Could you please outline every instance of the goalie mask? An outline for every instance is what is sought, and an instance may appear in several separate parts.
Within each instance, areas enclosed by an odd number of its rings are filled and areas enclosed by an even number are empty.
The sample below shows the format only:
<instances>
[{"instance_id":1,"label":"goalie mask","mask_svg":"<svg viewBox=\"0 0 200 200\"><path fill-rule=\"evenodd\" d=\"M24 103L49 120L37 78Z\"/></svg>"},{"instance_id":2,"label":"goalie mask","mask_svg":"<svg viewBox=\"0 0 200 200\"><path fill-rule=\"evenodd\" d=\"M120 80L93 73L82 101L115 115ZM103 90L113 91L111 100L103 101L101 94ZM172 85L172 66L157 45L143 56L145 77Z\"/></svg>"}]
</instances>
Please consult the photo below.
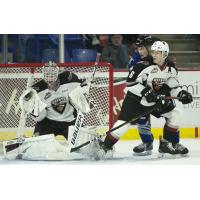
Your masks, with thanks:
<instances>
[{"instance_id":1,"label":"goalie mask","mask_svg":"<svg viewBox=\"0 0 200 200\"><path fill-rule=\"evenodd\" d=\"M43 66L43 70L44 80L49 84L51 84L57 81L59 72L59 68L55 62L50 61Z\"/></svg>"}]
</instances>

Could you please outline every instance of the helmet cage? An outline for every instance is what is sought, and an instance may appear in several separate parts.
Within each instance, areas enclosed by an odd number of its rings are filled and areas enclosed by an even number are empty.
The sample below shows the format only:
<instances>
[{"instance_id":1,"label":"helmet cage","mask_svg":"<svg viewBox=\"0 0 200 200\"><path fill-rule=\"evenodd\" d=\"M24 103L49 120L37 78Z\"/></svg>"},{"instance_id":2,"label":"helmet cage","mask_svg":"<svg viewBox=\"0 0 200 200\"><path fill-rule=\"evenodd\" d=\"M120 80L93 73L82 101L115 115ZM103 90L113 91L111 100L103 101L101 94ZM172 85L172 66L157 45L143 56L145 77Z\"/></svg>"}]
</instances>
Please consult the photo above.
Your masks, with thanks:
<instances>
[{"instance_id":1,"label":"helmet cage","mask_svg":"<svg viewBox=\"0 0 200 200\"><path fill-rule=\"evenodd\" d=\"M43 74L45 82L50 83L56 82L58 77L59 72L59 68L56 63L49 61L51 62L46 63L43 67Z\"/></svg>"}]
</instances>

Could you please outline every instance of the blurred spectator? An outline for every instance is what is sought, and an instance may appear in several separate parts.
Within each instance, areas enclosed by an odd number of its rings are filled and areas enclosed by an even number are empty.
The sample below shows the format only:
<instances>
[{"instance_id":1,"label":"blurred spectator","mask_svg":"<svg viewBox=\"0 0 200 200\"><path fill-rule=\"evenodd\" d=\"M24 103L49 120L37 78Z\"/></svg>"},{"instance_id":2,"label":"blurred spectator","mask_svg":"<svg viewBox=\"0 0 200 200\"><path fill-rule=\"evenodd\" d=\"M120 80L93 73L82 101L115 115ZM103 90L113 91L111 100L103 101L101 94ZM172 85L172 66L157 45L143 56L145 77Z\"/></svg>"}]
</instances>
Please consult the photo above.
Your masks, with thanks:
<instances>
[{"instance_id":1,"label":"blurred spectator","mask_svg":"<svg viewBox=\"0 0 200 200\"><path fill-rule=\"evenodd\" d=\"M107 46L109 42L109 35L107 34L100 34L99 37L100 44L103 48Z\"/></svg>"},{"instance_id":2,"label":"blurred spectator","mask_svg":"<svg viewBox=\"0 0 200 200\"><path fill-rule=\"evenodd\" d=\"M108 62L110 62L113 66L115 69L120 68L122 69L127 67L128 61L129 60L128 55L128 50L126 45L122 44L123 36L119 34L113 34L111 37L111 44L110 44L107 46L105 46L102 52L101 59L101 61Z\"/></svg>"},{"instance_id":3,"label":"blurred spectator","mask_svg":"<svg viewBox=\"0 0 200 200\"><path fill-rule=\"evenodd\" d=\"M104 48L104 47L108 45L109 37L109 35L107 34L102 34L98 35L94 34L86 34L85 36L84 34L84 38L86 43L86 48L89 49L95 49L100 53L102 53L102 51Z\"/></svg>"},{"instance_id":4,"label":"blurred spectator","mask_svg":"<svg viewBox=\"0 0 200 200\"><path fill-rule=\"evenodd\" d=\"M139 34L123 34L123 43L126 44L130 44L135 43L137 39L139 36Z\"/></svg>"},{"instance_id":5,"label":"blurred spectator","mask_svg":"<svg viewBox=\"0 0 200 200\"><path fill-rule=\"evenodd\" d=\"M137 39L139 36L139 34L123 34L123 44L127 45L129 58L132 56L136 49L136 47L135 43Z\"/></svg>"},{"instance_id":6,"label":"blurred spectator","mask_svg":"<svg viewBox=\"0 0 200 200\"><path fill-rule=\"evenodd\" d=\"M99 41L97 35L93 34L84 34L83 37L85 40L85 47L88 49L94 49L97 44L98 46L100 42Z\"/></svg>"}]
</instances>

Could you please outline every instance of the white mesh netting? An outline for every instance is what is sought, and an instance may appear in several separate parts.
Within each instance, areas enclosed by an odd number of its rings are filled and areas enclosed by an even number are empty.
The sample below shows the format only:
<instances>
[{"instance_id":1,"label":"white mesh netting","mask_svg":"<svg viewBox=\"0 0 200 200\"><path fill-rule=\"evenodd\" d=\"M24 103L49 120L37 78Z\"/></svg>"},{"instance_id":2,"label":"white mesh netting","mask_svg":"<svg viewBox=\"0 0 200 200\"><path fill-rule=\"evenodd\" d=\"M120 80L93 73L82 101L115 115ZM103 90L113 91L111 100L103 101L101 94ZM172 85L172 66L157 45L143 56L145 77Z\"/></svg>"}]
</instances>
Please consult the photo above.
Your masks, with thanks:
<instances>
[{"instance_id":1,"label":"white mesh netting","mask_svg":"<svg viewBox=\"0 0 200 200\"><path fill-rule=\"evenodd\" d=\"M16 131L18 127L21 111L18 102L20 96L25 89L27 84L27 81L31 75L32 71L34 74L34 82L38 81L42 76L41 70L42 64L11 64L7 65L0 65L0 92L1 96L0 105L0 113L1 117L0 124L0 140L5 140L14 138L16 135ZM112 70L110 65L101 63L96 67L96 71L92 86L91 84L90 96L95 102L96 106L93 110L86 115L84 122L84 126L108 126L111 120L109 115L112 108L111 101L112 103ZM67 70L71 71L75 73L81 78L90 78L92 73L94 69L94 64L90 63L64 63L59 65L63 71ZM28 116L25 127L28 128L33 129L35 122L33 117Z\"/></svg>"}]
</instances>

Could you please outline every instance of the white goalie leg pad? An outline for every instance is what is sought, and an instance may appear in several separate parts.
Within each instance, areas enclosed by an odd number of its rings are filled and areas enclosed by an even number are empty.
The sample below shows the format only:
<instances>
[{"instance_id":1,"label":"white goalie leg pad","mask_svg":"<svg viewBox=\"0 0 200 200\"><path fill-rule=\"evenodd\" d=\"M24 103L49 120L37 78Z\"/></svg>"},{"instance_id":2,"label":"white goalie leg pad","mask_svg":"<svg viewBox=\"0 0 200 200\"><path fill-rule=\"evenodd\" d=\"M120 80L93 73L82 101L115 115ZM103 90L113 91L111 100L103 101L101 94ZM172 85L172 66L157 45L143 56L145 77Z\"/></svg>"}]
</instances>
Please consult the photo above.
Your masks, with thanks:
<instances>
[{"instance_id":1,"label":"white goalie leg pad","mask_svg":"<svg viewBox=\"0 0 200 200\"><path fill-rule=\"evenodd\" d=\"M76 145L74 146L78 146L90 140L92 140L96 137L97 137L96 127L81 127L80 129L80 133L77 139ZM73 137L72 135L74 131L74 126L70 126L69 128L68 135L69 140Z\"/></svg>"},{"instance_id":2,"label":"white goalie leg pad","mask_svg":"<svg viewBox=\"0 0 200 200\"><path fill-rule=\"evenodd\" d=\"M69 99L72 104L75 108L83 113L88 113L90 111L90 107L89 102L85 96L82 87L79 86L77 87L69 93Z\"/></svg>"},{"instance_id":3,"label":"white goalie leg pad","mask_svg":"<svg viewBox=\"0 0 200 200\"><path fill-rule=\"evenodd\" d=\"M91 127L87 126L89 127L81 127L78 139L77 140L76 146L78 146L88 141L91 141L90 144L84 147L83 147L77 151L77 152L82 154L92 160L95 155L98 148L98 143L94 139L98 137L97 128L95 127ZM73 134L74 127L72 126L70 126L69 129L69 138L71 137L70 135Z\"/></svg>"},{"instance_id":4,"label":"white goalie leg pad","mask_svg":"<svg viewBox=\"0 0 200 200\"><path fill-rule=\"evenodd\" d=\"M31 160L67 160L68 155L66 149L68 148L58 143L55 138L53 134L49 134L49 135L40 136L29 138L24 139L24 141L18 143L20 144L20 145L14 149L10 151L7 150L9 150L8 145L12 145L10 141L8 141L7 144L4 144L4 155L6 159L12 160L16 159Z\"/></svg>"}]
</instances>

